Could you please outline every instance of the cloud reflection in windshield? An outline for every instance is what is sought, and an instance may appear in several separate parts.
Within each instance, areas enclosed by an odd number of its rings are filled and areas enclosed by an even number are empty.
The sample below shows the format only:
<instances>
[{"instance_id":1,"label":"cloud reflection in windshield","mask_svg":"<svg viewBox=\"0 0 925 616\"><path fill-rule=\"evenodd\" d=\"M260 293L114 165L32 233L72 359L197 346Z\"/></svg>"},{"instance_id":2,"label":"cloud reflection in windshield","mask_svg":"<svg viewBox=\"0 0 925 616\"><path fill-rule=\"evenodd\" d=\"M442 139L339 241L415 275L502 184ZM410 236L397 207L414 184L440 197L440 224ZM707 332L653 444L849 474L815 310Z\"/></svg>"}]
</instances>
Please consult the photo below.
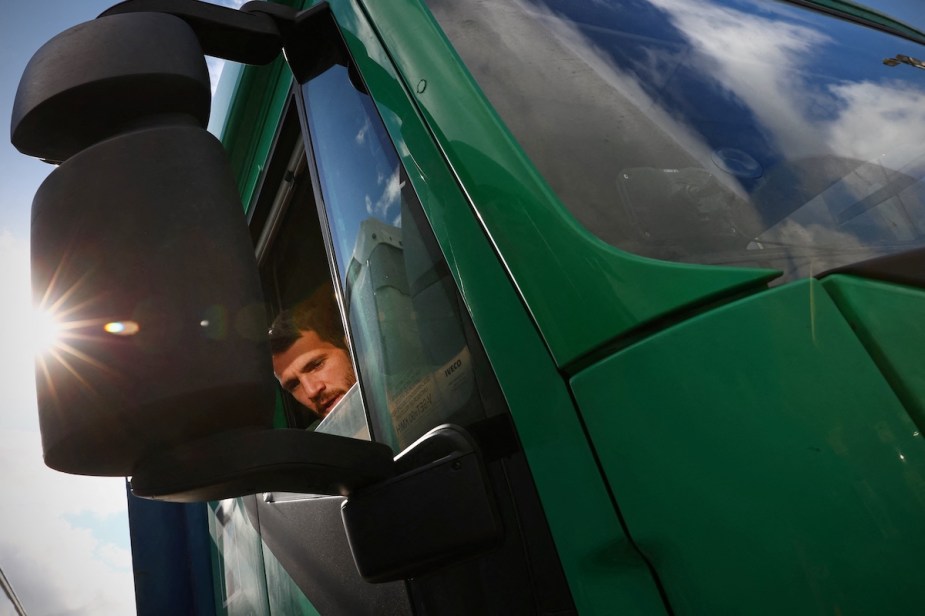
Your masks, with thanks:
<instances>
[{"instance_id":1,"label":"cloud reflection in windshield","mask_svg":"<svg viewBox=\"0 0 925 616\"><path fill-rule=\"evenodd\" d=\"M821 263L843 262L907 249L925 242L919 223L923 215L922 156L925 140L925 72L905 65L887 66L883 59L922 51L910 42L783 3L742 0L631 0L585 3L556 0L520 0L513 4L483 0L475 13L443 0L429 0L429 4L497 110L564 203L586 227L613 244L647 256L685 261L770 266L788 270L789 277L805 275ZM820 263L813 265L806 249L816 246ZM692 171L696 167L712 174L711 184ZM789 259L787 245L797 248Z\"/></svg>"}]
</instances>

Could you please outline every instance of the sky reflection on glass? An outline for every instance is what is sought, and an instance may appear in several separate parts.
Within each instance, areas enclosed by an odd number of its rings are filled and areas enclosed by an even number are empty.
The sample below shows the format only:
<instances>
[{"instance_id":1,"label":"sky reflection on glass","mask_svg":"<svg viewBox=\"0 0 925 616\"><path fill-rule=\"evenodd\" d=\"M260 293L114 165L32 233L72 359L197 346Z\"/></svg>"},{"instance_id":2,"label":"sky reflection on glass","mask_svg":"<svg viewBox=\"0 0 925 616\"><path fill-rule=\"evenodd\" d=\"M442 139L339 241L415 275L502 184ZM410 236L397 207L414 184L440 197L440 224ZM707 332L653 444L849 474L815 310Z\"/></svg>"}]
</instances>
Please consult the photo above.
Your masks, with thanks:
<instances>
[{"instance_id":1,"label":"sky reflection on glass","mask_svg":"<svg viewBox=\"0 0 925 616\"><path fill-rule=\"evenodd\" d=\"M476 16L443 0L428 2L484 90L531 158L566 205L586 227L613 244L646 256L683 261L778 267L794 278L881 254L902 251L925 243L925 71L907 62L883 63L900 55L922 60L925 48L904 39L782 2L739 0L620 0L610 1L522 0L513 6L483 1Z\"/></svg>"},{"instance_id":2,"label":"sky reflection on glass","mask_svg":"<svg viewBox=\"0 0 925 616\"><path fill-rule=\"evenodd\" d=\"M346 67L335 65L303 86L308 120L312 133L322 192L327 203L341 205L330 221L336 249L335 253L341 278L346 276L355 245L360 234L360 223L367 218L374 218L390 226L401 228L401 194L406 185L401 179L398 157L379 118L374 104L368 95L357 90L348 76Z\"/></svg>"}]
</instances>

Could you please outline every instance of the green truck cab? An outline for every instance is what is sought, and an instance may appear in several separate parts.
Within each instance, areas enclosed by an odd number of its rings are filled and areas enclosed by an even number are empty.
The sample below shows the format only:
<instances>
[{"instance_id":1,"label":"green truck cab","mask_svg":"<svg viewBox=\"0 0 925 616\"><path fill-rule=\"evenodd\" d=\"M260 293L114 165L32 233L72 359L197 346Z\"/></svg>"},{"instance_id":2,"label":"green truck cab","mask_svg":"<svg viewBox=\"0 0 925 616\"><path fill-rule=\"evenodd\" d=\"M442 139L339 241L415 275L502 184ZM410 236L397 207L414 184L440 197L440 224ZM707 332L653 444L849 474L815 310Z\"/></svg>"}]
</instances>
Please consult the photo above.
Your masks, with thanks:
<instances>
[{"instance_id":1,"label":"green truck cab","mask_svg":"<svg viewBox=\"0 0 925 616\"><path fill-rule=\"evenodd\" d=\"M13 142L25 153L59 162L33 205L33 284L37 304L68 319L71 337L36 365L46 463L66 472L130 477L135 495L183 503L211 536L207 611L230 614L857 614L914 612L919 604L925 546L925 384L920 355L925 333L925 33L854 3L721 0L520 1L340 0L294 6L250 2L237 12L190 1L130 0L50 41L27 67L13 113ZM273 318L329 286L333 292L358 385L319 424L274 383L265 333ZM208 133L208 80L202 53L249 64L233 68L226 115L211 120L225 150Z\"/></svg>"}]
</instances>

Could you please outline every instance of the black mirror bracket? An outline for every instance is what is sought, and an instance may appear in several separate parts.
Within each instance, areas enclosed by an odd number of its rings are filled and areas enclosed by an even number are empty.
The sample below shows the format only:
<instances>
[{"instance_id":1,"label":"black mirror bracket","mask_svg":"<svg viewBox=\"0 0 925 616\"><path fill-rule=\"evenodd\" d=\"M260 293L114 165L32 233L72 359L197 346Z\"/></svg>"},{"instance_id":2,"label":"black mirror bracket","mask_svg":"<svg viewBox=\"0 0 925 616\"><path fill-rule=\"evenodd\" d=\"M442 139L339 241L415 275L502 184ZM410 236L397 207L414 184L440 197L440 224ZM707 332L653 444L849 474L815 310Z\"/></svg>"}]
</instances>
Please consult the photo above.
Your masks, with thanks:
<instances>
[{"instance_id":1,"label":"black mirror bracket","mask_svg":"<svg viewBox=\"0 0 925 616\"><path fill-rule=\"evenodd\" d=\"M325 1L303 11L283 5L257 0L250 1L237 10L195 0L126 0L101 13L100 17L118 14L145 12L166 13L179 18L186 22L196 34L206 55L247 64L265 64L275 59L283 47L293 40L293 33L305 34L305 24L314 20L315 15L330 10Z\"/></svg>"},{"instance_id":2,"label":"black mirror bracket","mask_svg":"<svg viewBox=\"0 0 925 616\"><path fill-rule=\"evenodd\" d=\"M374 485L395 475L391 449L385 444L316 432L292 429L250 429L224 432L159 451L140 460L132 470L131 487L135 496L175 502L198 502L224 499L248 494L277 491L346 496L365 486Z\"/></svg>"},{"instance_id":3,"label":"black mirror bracket","mask_svg":"<svg viewBox=\"0 0 925 616\"><path fill-rule=\"evenodd\" d=\"M359 572L366 581L378 583L416 577L485 552L498 545L504 532L494 495L487 476L482 454L474 439L462 427L446 424L429 431L395 459L396 476L353 492L342 506L342 514L348 540Z\"/></svg>"},{"instance_id":4,"label":"black mirror bracket","mask_svg":"<svg viewBox=\"0 0 925 616\"><path fill-rule=\"evenodd\" d=\"M287 28L287 24L295 21L297 11L289 7L262 2L248 2L239 10L195 0L126 0L104 11L99 17L131 13L163 13L172 15L185 21L195 33L206 55L248 64L265 64L277 57L283 45L283 33Z\"/></svg>"}]
</instances>

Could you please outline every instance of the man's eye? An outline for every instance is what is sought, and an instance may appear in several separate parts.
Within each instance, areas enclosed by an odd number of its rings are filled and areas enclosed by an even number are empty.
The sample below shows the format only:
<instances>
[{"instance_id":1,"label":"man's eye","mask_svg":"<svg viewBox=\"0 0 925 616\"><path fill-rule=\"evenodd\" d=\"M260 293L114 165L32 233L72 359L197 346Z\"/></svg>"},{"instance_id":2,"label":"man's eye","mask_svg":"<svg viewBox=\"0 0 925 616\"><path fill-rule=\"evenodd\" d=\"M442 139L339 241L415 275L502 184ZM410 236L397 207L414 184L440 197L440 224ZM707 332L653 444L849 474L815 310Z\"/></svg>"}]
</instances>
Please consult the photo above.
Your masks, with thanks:
<instances>
[{"instance_id":1,"label":"man's eye","mask_svg":"<svg viewBox=\"0 0 925 616\"><path fill-rule=\"evenodd\" d=\"M293 381L289 381L284 385L284 389L288 392L294 392L295 389L297 389L300 383L297 379Z\"/></svg>"},{"instance_id":2,"label":"man's eye","mask_svg":"<svg viewBox=\"0 0 925 616\"><path fill-rule=\"evenodd\" d=\"M304 366L303 371L306 372L311 372L321 367L324 363L325 359L319 359L308 363Z\"/></svg>"}]
</instances>

